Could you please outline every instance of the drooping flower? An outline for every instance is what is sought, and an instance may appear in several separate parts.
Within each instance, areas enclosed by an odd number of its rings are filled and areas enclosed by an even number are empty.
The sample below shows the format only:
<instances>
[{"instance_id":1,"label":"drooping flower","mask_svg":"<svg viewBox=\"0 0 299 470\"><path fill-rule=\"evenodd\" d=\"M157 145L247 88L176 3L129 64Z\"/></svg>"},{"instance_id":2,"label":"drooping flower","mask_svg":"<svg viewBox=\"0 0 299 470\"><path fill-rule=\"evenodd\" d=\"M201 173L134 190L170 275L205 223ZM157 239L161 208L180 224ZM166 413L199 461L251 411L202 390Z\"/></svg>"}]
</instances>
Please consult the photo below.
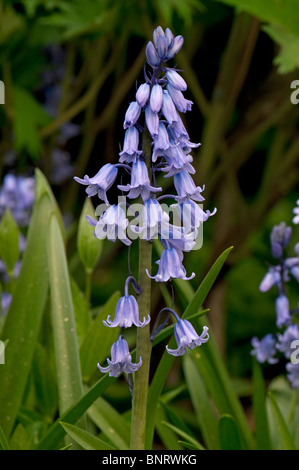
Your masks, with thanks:
<instances>
[{"instance_id":1,"label":"drooping flower","mask_svg":"<svg viewBox=\"0 0 299 470\"><path fill-rule=\"evenodd\" d=\"M204 326L202 334L199 336L196 331L192 325L188 320L180 319L178 318L176 323L174 327L174 333L178 348L176 349L170 349L167 345L166 348L167 352L172 355L176 356L180 356L186 353L188 349L191 350L200 345L207 342L209 338L208 331L208 327Z\"/></svg>"},{"instance_id":2,"label":"drooping flower","mask_svg":"<svg viewBox=\"0 0 299 470\"><path fill-rule=\"evenodd\" d=\"M103 367L98 364L97 365L99 369L102 373L108 373L109 371L109 376L117 377L123 372L127 374L133 373L142 365L142 361L141 356L138 363L132 363L132 359L127 342L121 334L117 341L112 345L111 350L111 360L107 359L108 366Z\"/></svg>"},{"instance_id":3,"label":"drooping flower","mask_svg":"<svg viewBox=\"0 0 299 470\"><path fill-rule=\"evenodd\" d=\"M165 248L162 253L160 259L157 263L159 267L156 275L151 277L148 270L146 270L149 277L154 278L156 282L166 282L174 278L178 278L186 280L192 279L196 275L192 272L191 276L187 277L186 270L183 265L182 262L183 253L173 248Z\"/></svg>"},{"instance_id":4,"label":"drooping flower","mask_svg":"<svg viewBox=\"0 0 299 470\"><path fill-rule=\"evenodd\" d=\"M96 195L107 204L109 204L106 193L115 181L117 176L118 170L115 165L108 163L101 168L95 176L90 178L88 175L85 175L83 179L75 176L74 179L79 183L88 186L86 190L88 197L91 197Z\"/></svg>"},{"instance_id":5,"label":"drooping flower","mask_svg":"<svg viewBox=\"0 0 299 470\"><path fill-rule=\"evenodd\" d=\"M136 162L137 157L142 154L142 151L138 149L139 143L139 133L135 126L132 126L126 130L123 149L120 153L119 152L120 158L119 160L122 164L123 162L128 163Z\"/></svg>"},{"instance_id":6,"label":"drooping flower","mask_svg":"<svg viewBox=\"0 0 299 470\"><path fill-rule=\"evenodd\" d=\"M252 337L251 343L254 349L251 352L252 355L256 356L257 361L261 363L267 362L270 364L278 363L278 359L274 357L276 353L276 340L273 334L268 334L260 340L256 337Z\"/></svg>"},{"instance_id":7,"label":"drooping flower","mask_svg":"<svg viewBox=\"0 0 299 470\"><path fill-rule=\"evenodd\" d=\"M175 174L173 178L175 188L176 188L178 195L179 202L182 202L187 199L190 198L199 202L202 202L204 199L201 193L204 190L198 186L196 187L194 182L189 173L184 170L180 172Z\"/></svg>"},{"instance_id":8,"label":"drooping flower","mask_svg":"<svg viewBox=\"0 0 299 470\"><path fill-rule=\"evenodd\" d=\"M287 226L285 222L282 222L278 225L273 227L273 228L270 235L270 240L272 253L275 258L279 258L282 256L284 248L288 245L289 242L292 234L292 228Z\"/></svg>"},{"instance_id":9,"label":"drooping flower","mask_svg":"<svg viewBox=\"0 0 299 470\"><path fill-rule=\"evenodd\" d=\"M278 334L278 339L276 347L280 352L284 353L285 357L289 359L294 350L293 348L293 344L291 344L295 341L299 341L299 326L296 324L291 324L291 325L287 327L283 334Z\"/></svg>"},{"instance_id":10,"label":"drooping flower","mask_svg":"<svg viewBox=\"0 0 299 470\"><path fill-rule=\"evenodd\" d=\"M161 230L161 224L169 222L169 215L163 209L159 202L156 199L150 198L145 200L142 207L142 210L139 215L136 219L138 225L130 224L130 229L135 233L139 233L142 239L151 240L157 237Z\"/></svg>"},{"instance_id":11,"label":"drooping flower","mask_svg":"<svg viewBox=\"0 0 299 470\"><path fill-rule=\"evenodd\" d=\"M134 102L131 102L126 112L125 117L124 123L123 125L124 129L128 129L127 128L135 125L139 118L141 112L141 108L137 101L132 101Z\"/></svg>"},{"instance_id":12,"label":"drooping flower","mask_svg":"<svg viewBox=\"0 0 299 470\"><path fill-rule=\"evenodd\" d=\"M96 238L101 239L107 239L114 242L118 239L122 241L126 245L130 245L132 242L128 238L126 232L127 227L129 222L122 207L118 204L114 204L107 209L100 217L98 221L94 219L88 215L86 217L88 223L95 228L94 234Z\"/></svg>"},{"instance_id":13,"label":"drooping flower","mask_svg":"<svg viewBox=\"0 0 299 470\"><path fill-rule=\"evenodd\" d=\"M138 304L136 298L132 295L125 295L118 300L116 308L114 320L111 322L111 315L108 316L106 321L103 321L104 325L110 327L120 327L129 328L133 325L139 327L143 327L150 322L150 316L148 315L146 319L144 316L143 321L140 321L139 316L139 309Z\"/></svg>"},{"instance_id":14,"label":"drooping flower","mask_svg":"<svg viewBox=\"0 0 299 470\"><path fill-rule=\"evenodd\" d=\"M292 388L297 389L299 388L299 363L295 363L289 362L286 364L287 376L287 377L289 381Z\"/></svg>"},{"instance_id":15,"label":"drooping flower","mask_svg":"<svg viewBox=\"0 0 299 470\"><path fill-rule=\"evenodd\" d=\"M141 196L143 200L149 199L151 192L155 193L160 191L163 189L160 187L158 188L151 185L148 173L147 167L144 161L138 158L132 165L131 176L131 180L130 184L124 185L118 185L118 188L123 191L129 191L128 196L131 200Z\"/></svg>"}]
</instances>

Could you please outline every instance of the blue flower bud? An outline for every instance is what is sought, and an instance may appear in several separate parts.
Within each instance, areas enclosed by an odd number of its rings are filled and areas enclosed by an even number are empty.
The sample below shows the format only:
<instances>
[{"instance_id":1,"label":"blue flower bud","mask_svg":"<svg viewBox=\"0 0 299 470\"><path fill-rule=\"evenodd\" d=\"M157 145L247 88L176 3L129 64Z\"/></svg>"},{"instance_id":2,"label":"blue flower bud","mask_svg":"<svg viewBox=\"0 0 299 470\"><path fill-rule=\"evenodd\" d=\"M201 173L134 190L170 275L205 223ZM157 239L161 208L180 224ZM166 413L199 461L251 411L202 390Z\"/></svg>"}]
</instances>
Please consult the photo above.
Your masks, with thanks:
<instances>
[{"instance_id":1,"label":"blue flower bud","mask_svg":"<svg viewBox=\"0 0 299 470\"><path fill-rule=\"evenodd\" d=\"M159 66L161 61L155 48L152 42L150 40L147 44L145 51L146 57L148 64L154 67Z\"/></svg>"},{"instance_id":2,"label":"blue flower bud","mask_svg":"<svg viewBox=\"0 0 299 470\"><path fill-rule=\"evenodd\" d=\"M162 88L159 84L155 84L152 89L151 91L150 100L150 106L151 110L155 113L157 113L161 110L163 98L163 92Z\"/></svg>"},{"instance_id":3,"label":"blue flower bud","mask_svg":"<svg viewBox=\"0 0 299 470\"><path fill-rule=\"evenodd\" d=\"M187 90L187 85L184 79L174 70L169 70L166 72L166 76L169 84L174 88L180 91L184 91Z\"/></svg>"},{"instance_id":4,"label":"blue flower bud","mask_svg":"<svg viewBox=\"0 0 299 470\"><path fill-rule=\"evenodd\" d=\"M140 85L135 95L137 103L141 106L139 107L144 107L146 104L149 98L150 94L150 85L146 83L144 83Z\"/></svg>"},{"instance_id":5,"label":"blue flower bud","mask_svg":"<svg viewBox=\"0 0 299 470\"><path fill-rule=\"evenodd\" d=\"M130 103L130 104L125 115L125 119L123 127L125 129L129 127L134 126L137 121L139 117L141 112L141 108L137 101L134 101Z\"/></svg>"}]
</instances>

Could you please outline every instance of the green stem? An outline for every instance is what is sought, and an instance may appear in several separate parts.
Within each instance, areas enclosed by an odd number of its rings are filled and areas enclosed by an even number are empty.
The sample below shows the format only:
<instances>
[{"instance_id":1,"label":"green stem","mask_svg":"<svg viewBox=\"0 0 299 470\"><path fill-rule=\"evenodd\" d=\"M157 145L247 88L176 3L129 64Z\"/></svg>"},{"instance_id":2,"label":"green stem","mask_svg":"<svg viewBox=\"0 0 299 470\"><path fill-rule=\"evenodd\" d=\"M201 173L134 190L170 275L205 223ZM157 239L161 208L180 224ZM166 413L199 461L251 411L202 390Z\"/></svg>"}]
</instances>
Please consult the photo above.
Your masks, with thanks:
<instances>
[{"instance_id":1,"label":"green stem","mask_svg":"<svg viewBox=\"0 0 299 470\"><path fill-rule=\"evenodd\" d=\"M152 345L150 339L150 324L137 329L136 360L139 361L140 356L142 359L142 365L135 374L135 380L133 392L131 432L131 449L138 450L144 450L145 446L146 415L147 407L147 396L148 392L150 364ZM142 317L150 314L151 296L151 280L145 270L151 271L152 257L152 244L145 240L139 239L139 277L138 282L141 289L141 293L138 297L139 312ZM149 168L151 157L151 142L149 133L146 129L143 135L143 154Z\"/></svg>"},{"instance_id":2,"label":"green stem","mask_svg":"<svg viewBox=\"0 0 299 470\"><path fill-rule=\"evenodd\" d=\"M91 290L92 272L92 270L86 270L86 277L85 292L85 296L87 304L89 305L90 301Z\"/></svg>"}]
</instances>

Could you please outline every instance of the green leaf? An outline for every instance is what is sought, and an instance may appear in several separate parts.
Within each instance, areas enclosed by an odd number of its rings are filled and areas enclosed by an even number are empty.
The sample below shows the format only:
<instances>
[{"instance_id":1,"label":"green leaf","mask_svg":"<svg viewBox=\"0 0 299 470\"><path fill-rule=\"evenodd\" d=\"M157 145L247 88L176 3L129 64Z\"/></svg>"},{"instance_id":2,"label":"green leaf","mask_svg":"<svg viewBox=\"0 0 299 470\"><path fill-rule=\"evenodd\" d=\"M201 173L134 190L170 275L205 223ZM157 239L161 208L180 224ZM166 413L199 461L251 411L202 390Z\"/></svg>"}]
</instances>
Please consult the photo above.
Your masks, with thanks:
<instances>
[{"instance_id":1,"label":"green leaf","mask_svg":"<svg viewBox=\"0 0 299 470\"><path fill-rule=\"evenodd\" d=\"M27 151L30 156L35 159L39 156L41 149L41 142L38 134L38 130L49 123L51 119L46 113L41 105L36 100L30 92L22 88L17 87L13 87L12 92L13 107L14 111L13 118L14 133L15 139L15 147L16 151Z\"/></svg>"},{"instance_id":2,"label":"green leaf","mask_svg":"<svg viewBox=\"0 0 299 470\"><path fill-rule=\"evenodd\" d=\"M105 400L101 397L99 397L88 410L88 415L92 420L95 423L105 436L107 436L116 448L122 450L129 450L130 431L130 427L119 413Z\"/></svg>"},{"instance_id":3,"label":"green leaf","mask_svg":"<svg viewBox=\"0 0 299 470\"><path fill-rule=\"evenodd\" d=\"M151 450L154 431L155 421L155 408L163 389L164 384L167 378L175 358L166 352L165 351L160 361L149 389L148 398L148 405L146 437L146 448ZM193 297L189 299L189 303L183 315L183 318L188 318L199 311L207 295L218 275L228 255L232 248L229 248L223 252L215 262L197 290ZM168 347L175 347L174 337ZM204 345L205 348L209 343L209 342Z\"/></svg>"},{"instance_id":4,"label":"green leaf","mask_svg":"<svg viewBox=\"0 0 299 470\"><path fill-rule=\"evenodd\" d=\"M249 13L263 21L284 27L288 31L298 36L299 4L297 0L245 0L216 0L235 7L239 10Z\"/></svg>"},{"instance_id":5,"label":"green leaf","mask_svg":"<svg viewBox=\"0 0 299 470\"><path fill-rule=\"evenodd\" d=\"M79 255L82 262L87 272L88 271L93 271L93 270L97 264L103 249L103 241L98 239L94 237L94 229L88 223L86 219L86 215L94 217L95 213L95 210L90 199L91 198L86 198L79 221L78 233L77 238L77 243Z\"/></svg>"},{"instance_id":6,"label":"green leaf","mask_svg":"<svg viewBox=\"0 0 299 470\"><path fill-rule=\"evenodd\" d=\"M111 346L118 336L119 332L117 328L108 328L103 324L103 320L106 320L108 315L114 316L114 314L117 302L120 296L120 292L116 292L110 297L97 317L92 323L87 331L83 342L80 348L80 355L82 374L85 382L89 382L91 378L97 370L97 362L102 363L106 358L110 356L110 352Z\"/></svg>"},{"instance_id":7,"label":"green leaf","mask_svg":"<svg viewBox=\"0 0 299 470\"><path fill-rule=\"evenodd\" d=\"M52 419L57 409L58 404L57 391L57 384L51 368L49 364L49 360L45 351L41 344L37 343L34 356L32 369L37 405L39 409L45 417Z\"/></svg>"},{"instance_id":8,"label":"green leaf","mask_svg":"<svg viewBox=\"0 0 299 470\"><path fill-rule=\"evenodd\" d=\"M7 441L6 437L1 426L0 427L0 450L9 450L9 445Z\"/></svg>"},{"instance_id":9,"label":"green leaf","mask_svg":"<svg viewBox=\"0 0 299 470\"><path fill-rule=\"evenodd\" d=\"M4 262L6 266L9 276L13 275L14 268L16 263L19 259L20 255L19 244L19 240L20 234L19 229L14 219L11 214L10 210L7 208L4 213L1 220L0 227L0 256Z\"/></svg>"},{"instance_id":10,"label":"green leaf","mask_svg":"<svg viewBox=\"0 0 299 470\"><path fill-rule=\"evenodd\" d=\"M82 381L75 321L66 256L63 240L59 225L55 214L51 215L49 226L48 249L48 256L50 287L52 320L56 366L58 388L59 392L59 411L61 415L75 402L83 395L83 386Z\"/></svg>"},{"instance_id":11,"label":"green leaf","mask_svg":"<svg viewBox=\"0 0 299 470\"><path fill-rule=\"evenodd\" d=\"M219 436L220 446L222 450L242 450L241 440L238 428L235 421L233 417L229 415L223 415L219 421Z\"/></svg>"},{"instance_id":12,"label":"green leaf","mask_svg":"<svg viewBox=\"0 0 299 470\"><path fill-rule=\"evenodd\" d=\"M167 408L159 402L157 407L156 414L156 431L160 438L165 448L171 450L181 450L182 448L178 441L176 433L170 428L165 426L165 422L167 422L167 415L164 408ZM179 425L178 428L182 429ZM177 425L177 423L174 424Z\"/></svg>"},{"instance_id":13,"label":"green leaf","mask_svg":"<svg viewBox=\"0 0 299 470\"><path fill-rule=\"evenodd\" d=\"M290 73L297 68L299 68L299 34L296 35L290 32L279 26L275 25L270 25L263 28L266 33L280 46L280 50L278 54L274 59L274 63L278 68L278 72L282 74Z\"/></svg>"},{"instance_id":14,"label":"green leaf","mask_svg":"<svg viewBox=\"0 0 299 470\"><path fill-rule=\"evenodd\" d=\"M80 347L92 322L87 301L86 301L85 297L72 277L70 279L70 284L75 318L78 341Z\"/></svg>"},{"instance_id":15,"label":"green leaf","mask_svg":"<svg viewBox=\"0 0 299 470\"><path fill-rule=\"evenodd\" d=\"M175 432L180 436L185 439L186 439L186 441L193 445L197 450L205 450L205 449L198 441L188 434L177 427L169 423L165 422L163 424L174 431Z\"/></svg>"},{"instance_id":16,"label":"green leaf","mask_svg":"<svg viewBox=\"0 0 299 470\"><path fill-rule=\"evenodd\" d=\"M5 354L5 367L0 366L0 404L0 420L5 434L9 436L14 424L22 399L31 367L39 329L48 291L48 275L47 250L48 224L50 214L55 208L51 191L41 172L36 171L36 198L27 238L27 243L22 262L20 273L14 291L12 302L2 332L2 338L9 340Z\"/></svg>"},{"instance_id":17,"label":"green leaf","mask_svg":"<svg viewBox=\"0 0 299 470\"><path fill-rule=\"evenodd\" d=\"M289 431L288 426L284 418L276 401L272 392L268 392L268 395L270 407L276 427L278 435L280 439L280 445L282 450L296 450L294 443Z\"/></svg>"},{"instance_id":18,"label":"green leaf","mask_svg":"<svg viewBox=\"0 0 299 470\"><path fill-rule=\"evenodd\" d=\"M63 422L59 422L69 436L80 445L83 449L88 450L116 450L105 442L76 426Z\"/></svg>"},{"instance_id":19,"label":"green leaf","mask_svg":"<svg viewBox=\"0 0 299 470\"><path fill-rule=\"evenodd\" d=\"M208 449L215 450L219 448L218 437L218 426L214 410L212 408L210 400L204 383L194 362L190 356L183 357L183 363L184 373L192 402L203 438L205 445Z\"/></svg>"},{"instance_id":20,"label":"green leaf","mask_svg":"<svg viewBox=\"0 0 299 470\"><path fill-rule=\"evenodd\" d=\"M47 433L39 443L36 449L43 450L52 450L58 447L61 440L66 433L60 424L61 421L66 422L71 424L75 424L81 416L85 413L95 400L103 394L106 390L116 379L107 374L97 382L75 403L58 419L52 425Z\"/></svg>"},{"instance_id":21,"label":"green leaf","mask_svg":"<svg viewBox=\"0 0 299 470\"><path fill-rule=\"evenodd\" d=\"M30 441L25 429L23 425L19 423L16 427L10 440L10 444L11 450L30 450Z\"/></svg>"},{"instance_id":22,"label":"green leaf","mask_svg":"<svg viewBox=\"0 0 299 470\"><path fill-rule=\"evenodd\" d=\"M271 443L269 429L268 417L266 407L266 391L261 366L254 358L253 365L253 408L255 423L255 432L258 450L271 450Z\"/></svg>"}]
</instances>

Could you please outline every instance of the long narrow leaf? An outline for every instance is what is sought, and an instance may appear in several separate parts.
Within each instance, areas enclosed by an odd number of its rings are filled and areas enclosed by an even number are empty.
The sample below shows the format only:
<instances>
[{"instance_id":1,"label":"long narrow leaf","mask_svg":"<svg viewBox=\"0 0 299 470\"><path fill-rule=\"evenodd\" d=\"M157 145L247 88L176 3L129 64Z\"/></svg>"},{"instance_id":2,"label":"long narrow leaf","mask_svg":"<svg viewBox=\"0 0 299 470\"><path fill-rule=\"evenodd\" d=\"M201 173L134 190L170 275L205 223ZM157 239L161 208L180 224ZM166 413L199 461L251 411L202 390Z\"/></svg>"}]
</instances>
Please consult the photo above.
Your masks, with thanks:
<instances>
[{"instance_id":1,"label":"long narrow leaf","mask_svg":"<svg viewBox=\"0 0 299 470\"><path fill-rule=\"evenodd\" d=\"M115 450L113 447L96 437L86 431L83 430L77 426L72 425L68 423L60 422L61 425L69 436L80 445L83 449L88 450Z\"/></svg>"},{"instance_id":2,"label":"long narrow leaf","mask_svg":"<svg viewBox=\"0 0 299 470\"><path fill-rule=\"evenodd\" d=\"M83 387L82 380L75 320L65 250L62 235L55 215L53 214L50 220L49 228L48 251L48 256L49 272L52 312L52 321L54 341L58 388L59 392L59 409L61 415L75 402L83 395Z\"/></svg>"},{"instance_id":3,"label":"long narrow leaf","mask_svg":"<svg viewBox=\"0 0 299 470\"><path fill-rule=\"evenodd\" d=\"M276 424L277 432L280 439L281 450L296 450L295 445L291 436L286 422L272 393L268 392L270 407L271 411L273 415L273 418Z\"/></svg>"},{"instance_id":4,"label":"long narrow leaf","mask_svg":"<svg viewBox=\"0 0 299 470\"><path fill-rule=\"evenodd\" d=\"M148 404L146 438L146 449L151 449L154 432L155 422L155 408L170 370L174 361L174 357L165 352L160 361L150 387L148 397ZM191 300L183 315L184 318L188 318L200 309L208 293L216 279L228 255L232 248L229 248L217 259L206 276ZM170 347L175 347L174 339L170 343Z\"/></svg>"},{"instance_id":5,"label":"long narrow leaf","mask_svg":"<svg viewBox=\"0 0 299 470\"><path fill-rule=\"evenodd\" d=\"M253 407L255 423L255 430L257 445L257 450L271 450L271 441L270 437L268 419L266 407L266 393L264 381L260 364L254 359L253 364Z\"/></svg>"},{"instance_id":6,"label":"long narrow leaf","mask_svg":"<svg viewBox=\"0 0 299 470\"><path fill-rule=\"evenodd\" d=\"M219 435L220 445L222 450L242 450L241 440L238 428L235 421L233 417L229 415L223 415L219 421Z\"/></svg>"},{"instance_id":7,"label":"long narrow leaf","mask_svg":"<svg viewBox=\"0 0 299 470\"><path fill-rule=\"evenodd\" d=\"M32 362L35 346L48 291L47 242L49 217L52 211L58 211L55 201L47 182L40 172L36 170L36 192L34 208L29 227L26 249L23 258L20 272L9 311L2 332L2 338L9 340L5 353L5 366L0 366L0 404L0 421L6 435L9 436L13 427L22 400Z\"/></svg>"}]
</instances>

